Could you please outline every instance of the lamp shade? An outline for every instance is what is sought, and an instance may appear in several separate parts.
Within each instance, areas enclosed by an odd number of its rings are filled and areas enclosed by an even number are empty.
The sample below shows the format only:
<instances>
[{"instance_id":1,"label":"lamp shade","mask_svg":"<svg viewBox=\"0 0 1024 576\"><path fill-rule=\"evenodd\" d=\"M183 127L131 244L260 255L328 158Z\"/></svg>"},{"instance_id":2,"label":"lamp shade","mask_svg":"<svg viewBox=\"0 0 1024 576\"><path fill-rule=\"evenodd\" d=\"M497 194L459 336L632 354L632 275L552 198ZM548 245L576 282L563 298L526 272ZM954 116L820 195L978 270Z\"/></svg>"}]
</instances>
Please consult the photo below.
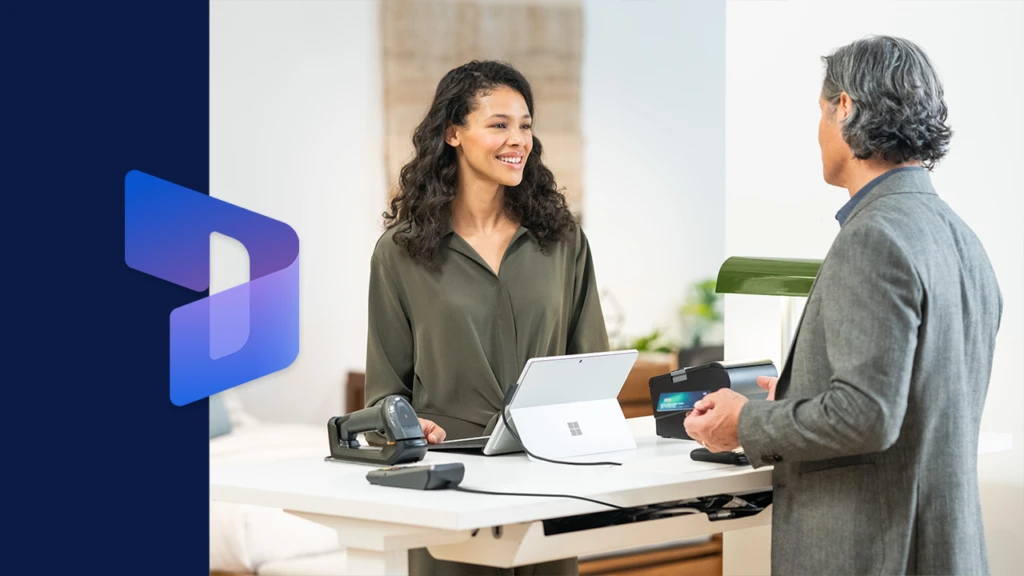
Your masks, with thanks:
<instances>
[{"instance_id":1,"label":"lamp shade","mask_svg":"<svg viewBox=\"0 0 1024 576\"><path fill-rule=\"evenodd\" d=\"M721 266L717 278L716 293L746 294L780 296L807 296L821 266L822 260L736 257L730 257Z\"/></svg>"}]
</instances>

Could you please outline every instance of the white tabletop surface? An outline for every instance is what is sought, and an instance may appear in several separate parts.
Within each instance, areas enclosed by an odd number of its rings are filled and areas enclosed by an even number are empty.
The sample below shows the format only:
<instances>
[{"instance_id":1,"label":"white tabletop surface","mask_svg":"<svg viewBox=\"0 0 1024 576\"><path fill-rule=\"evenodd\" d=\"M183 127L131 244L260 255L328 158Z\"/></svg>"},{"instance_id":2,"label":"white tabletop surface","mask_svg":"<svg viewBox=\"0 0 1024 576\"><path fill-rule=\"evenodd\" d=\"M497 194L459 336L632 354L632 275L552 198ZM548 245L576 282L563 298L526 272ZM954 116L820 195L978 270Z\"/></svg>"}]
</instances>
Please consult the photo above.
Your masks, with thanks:
<instances>
[{"instance_id":1,"label":"white tabletop surface","mask_svg":"<svg viewBox=\"0 0 1024 576\"><path fill-rule=\"evenodd\" d=\"M606 506L567 498L480 495L453 491L425 491L376 486L366 482L366 472L382 466L326 462L327 437L325 429L323 456L280 459L268 462L245 462L215 467L210 474L210 499L215 500L278 508L286 510L451 530L462 530L610 510ZM699 445L692 441L658 438L654 432L654 418L647 416L628 420L637 444L637 449L594 456L589 460L619 461L623 466L570 466L529 460L523 453L491 457L430 451L419 464L461 461L465 466L464 487L494 491L580 495L626 507L725 493L738 493L770 489L772 468L741 467L692 461L688 454ZM982 433L980 454L1010 449L1010 434Z\"/></svg>"},{"instance_id":2,"label":"white tabletop surface","mask_svg":"<svg viewBox=\"0 0 1024 576\"><path fill-rule=\"evenodd\" d=\"M610 510L602 505L566 498L482 495L451 491L423 491L370 485L365 478L367 471L382 466L327 462L320 456L226 465L211 470L210 497L214 500L272 507L296 511L454 530L469 529ZM463 487L503 492L576 494L626 507L700 496L771 489L771 467L758 469L692 461L688 454L699 445L691 441L658 438L655 434L653 417L629 419L638 449L592 456L590 460L623 462L623 466L572 466L529 460L523 453L490 457L430 451L419 464L461 461L466 466ZM324 457L327 453L326 429L324 435Z\"/></svg>"}]
</instances>

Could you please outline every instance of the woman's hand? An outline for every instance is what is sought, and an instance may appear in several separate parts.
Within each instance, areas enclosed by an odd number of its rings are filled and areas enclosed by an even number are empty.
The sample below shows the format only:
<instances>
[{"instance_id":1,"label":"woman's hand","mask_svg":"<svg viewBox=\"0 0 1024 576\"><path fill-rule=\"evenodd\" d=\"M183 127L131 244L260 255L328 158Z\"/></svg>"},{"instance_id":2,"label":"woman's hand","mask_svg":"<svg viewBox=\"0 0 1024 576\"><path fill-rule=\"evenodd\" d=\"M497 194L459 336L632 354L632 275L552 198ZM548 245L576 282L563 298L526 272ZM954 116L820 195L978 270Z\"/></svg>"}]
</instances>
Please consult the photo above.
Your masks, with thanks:
<instances>
[{"instance_id":1,"label":"woman's hand","mask_svg":"<svg viewBox=\"0 0 1024 576\"><path fill-rule=\"evenodd\" d=\"M429 444L437 444L442 442L446 439L446 434L445 430L432 421L422 418L418 418L420 425Z\"/></svg>"}]
</instances>

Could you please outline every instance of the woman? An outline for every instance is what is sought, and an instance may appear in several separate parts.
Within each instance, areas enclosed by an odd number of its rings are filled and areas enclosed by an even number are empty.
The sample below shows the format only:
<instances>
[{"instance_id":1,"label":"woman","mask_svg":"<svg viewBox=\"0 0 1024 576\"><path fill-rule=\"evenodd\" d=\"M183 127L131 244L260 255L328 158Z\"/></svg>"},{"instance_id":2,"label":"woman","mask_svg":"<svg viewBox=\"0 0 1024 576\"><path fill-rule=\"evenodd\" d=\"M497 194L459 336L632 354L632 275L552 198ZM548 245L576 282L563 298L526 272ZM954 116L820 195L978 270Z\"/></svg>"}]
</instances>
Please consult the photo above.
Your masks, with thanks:
<instances>
[{"instance_id":1,"label":"woman","mask_svg":"<svg viewBox=\"0 0 1024 576\"><path fill-rule=\"evenodd\" d=\"M400 189L385 216L388 228L376 245L371 262L366 383L367 407L397 393L411 400L430 443L489 434L499 415L506 390L515 383L528 358L602 351L609 347L587 238L577 226L550 172L541 161L541 143L532 133L533 101L530 86L521 74L505 63L474 61L450 71L439 84L428 113L413 134L415 157L401 170ZM410 551L410 574L510 574L514 572L435 560L423 549ZM517 568L515 574L577 574L576 559Z\"/></svg>"}]
</instances>

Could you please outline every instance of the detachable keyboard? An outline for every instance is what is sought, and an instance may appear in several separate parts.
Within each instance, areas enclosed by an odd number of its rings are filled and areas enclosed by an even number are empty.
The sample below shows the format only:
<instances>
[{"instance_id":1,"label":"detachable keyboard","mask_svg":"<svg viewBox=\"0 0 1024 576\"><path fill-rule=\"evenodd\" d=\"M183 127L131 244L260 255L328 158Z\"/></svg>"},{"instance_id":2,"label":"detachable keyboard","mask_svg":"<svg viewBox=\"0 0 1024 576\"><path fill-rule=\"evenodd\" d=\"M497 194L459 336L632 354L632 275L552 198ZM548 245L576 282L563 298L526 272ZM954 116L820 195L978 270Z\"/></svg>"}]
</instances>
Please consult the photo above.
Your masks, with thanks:
<instances>
[{"instance_id":1,"label":"detachable keyboard","mask_svg":"<svg viewBox=\"0 0 1024 576\"><path fill-rule=\"evenodd\" d=\"M488 436L483 436L452 440L447 440L441 443L433 444L428 444L428 450L482 450L486 445L490 437Z\"/></svg>"}]
</instances>

